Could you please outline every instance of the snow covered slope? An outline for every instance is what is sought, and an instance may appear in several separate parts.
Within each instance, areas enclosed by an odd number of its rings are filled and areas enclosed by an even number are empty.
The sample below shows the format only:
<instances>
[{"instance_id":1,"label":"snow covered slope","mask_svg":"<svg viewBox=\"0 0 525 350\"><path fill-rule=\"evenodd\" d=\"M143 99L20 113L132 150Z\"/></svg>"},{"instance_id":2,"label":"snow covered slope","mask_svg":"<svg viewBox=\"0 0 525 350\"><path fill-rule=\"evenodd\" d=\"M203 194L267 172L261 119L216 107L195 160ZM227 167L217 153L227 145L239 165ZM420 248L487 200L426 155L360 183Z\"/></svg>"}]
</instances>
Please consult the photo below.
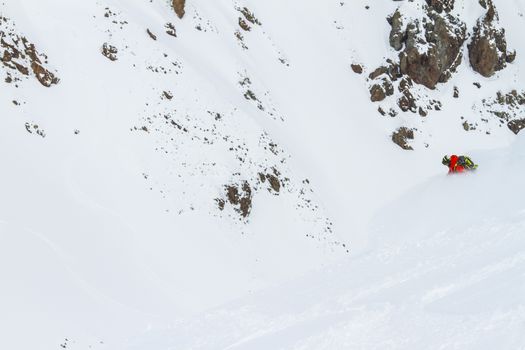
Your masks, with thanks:
<instances>
[{"instance_id":1,"label":"snow covered slope","mask_svg":"<svg viewBox=\"0 0 525 350\"><path fill-rule=\"evenodd\" d=\"M424 1L371 3L364 1L276 1L187 0L185 17L178 19L168 0L23 0L0 1L1 58L0 148L3 170L0 176L0 315L0 348L18 349L221 348L262 346L320 348L395 346L417 348L432 323L459 342L477 334L461 329L501 324L501 335L487 332L483 335L499 343L523 324L521 296L489 288L479 301L496 304L485 313L470 304L453 324L448 317L426 313L449 294L455 296L439 310L453 308L461 299L454 294L478 283L490 283L481 277L516 265L501 284L523 289L519 235L523 230L519 204L524 192L517 184L524 169L518 166L514 174L499 173L499 165L520 162L520 145L506 151L516 136L487 109L496 92L522 91L524 42L520 38L525 4L520 0L495 2L511 48L519 52L515 61L491 78L482 78L465 62L447 83L430 90L416 85L414 93L422 100L440 100L442 108L423 117L410 113L382 117L377 108L396 108L397 93L380 103L370 103L368 74L398 53L388 46L390 28L385 18L400 5L418 14ZM471 152L482 167L476 177L446 178L440 160L445 152ZM477 1L457 0L455 11L471 27L484 12ZM391 141L392 133L400 127L415 129L414 151L404 151ZM494 181L504 181L502 191L477 192L481 185L495 190ZM421 330L413 338L398 330L413 325ZM470 193L462 199L449 206L449 199L458 191ZM500 244L486 245L494 235L509 237ZM360 63L365 73L358 75L349 67ZM501 158L486 152L501 147ZM454 85L460 90L460 99L453 98ZM522 104L515 105L512 113L522 113ZM459 271L448 269L455 264L463 266ZM400 322L404 310L411 316Z\"/></svg>"},{"instance_id":2,"label":"snow covered slope","mask_svg":"<svg viewBox=\"0 0 525 350\"><path fill-rule=\"evenodd\" d=\"M525 345L525 246L525 205L522 198L525 172L525 137L521 136L511 149L477 153L477 157L485 167L468 176L435 177L418 186L383 209L374 220L372 242L366 251L339 264L281 286L240 300L197 317L185 320L166 330L150 332L130 343L130 349L434 349L523 349Z\"/></svg>"}]
</instances>

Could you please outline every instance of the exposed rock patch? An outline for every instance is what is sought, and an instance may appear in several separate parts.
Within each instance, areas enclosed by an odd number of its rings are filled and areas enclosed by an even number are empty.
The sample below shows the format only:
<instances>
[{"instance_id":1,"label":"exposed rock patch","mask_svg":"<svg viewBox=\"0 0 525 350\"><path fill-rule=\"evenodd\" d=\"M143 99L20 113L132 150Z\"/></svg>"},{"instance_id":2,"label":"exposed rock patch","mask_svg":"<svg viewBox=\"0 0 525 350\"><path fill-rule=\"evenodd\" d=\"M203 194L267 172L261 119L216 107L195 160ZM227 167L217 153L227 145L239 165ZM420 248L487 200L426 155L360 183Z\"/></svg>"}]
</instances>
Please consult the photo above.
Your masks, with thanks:
<instances>
[{"instance_id":1,"label":"exposed rock patch","mask_svg":"<svg viewBox=\"0 0 525 350\"><path fill-rule=\"evenodd\" d=\"M402 95L398 100L397 103L400 109L404 112L410 111L415 113L418 108L416 101L413 95L410 90L412 86L412 80L408 77L401 79L398 88ZM426 116L426 112L423 112L423 110L420 106L420 115Z\"/></svg>"},{"instance_id":2,"label":"exposed rock patch","mask_svg":"<svg viewBox=\"0 0 525 350\"><path fill-rule=\"evenodd\" d=\"M259 181L262 185L267 183L268 187L268 191L273 193L277 196L280 192L281 188L285 184L280 179L280 175L281 175L277 169L273 168L271 172L260 172L259 175Z\"/></svg>"},{"instance_id":3,"label":"exposed rock patch","mask_svg":"<svg viewBox=\"0 0 525 350\"><path fill-rule=\"evenodd\" d=\"M359 64L351 64L351 68L354 73L358 74L362 74L363 72L363 67Z\"/></svg>"},{"instance_id":4,"label":"exposed rock patch","mask_svg":"<svg viewBox=\"0 0 525 350\"><path fill-rule=\"evenodd\" d=\"M498 92L495 98L490 100L482 99L482 110L485 111L498 118L501 123L506 123L507 127L517 135L525 126L525 91L521 92L521 93L516 90L513 90L507 93Z\"/></svg>"},{"instance_id":5,"label":"exposed rock patch","mask_svg":"<svg viewBox=\"0 0 525 350\"><path fill-rule=\"evenodd\" d=\"M429 7L440 13L444 11L449 12L453 10L454 6L455 0L426 0L427 3Z\"/></svg>"},{"instance_id":6,"label":"exposed rock patch","mask_svg":"<svg viewBox=\"0 0 525 350\"><path fill-rule=\"evenodd\" d=\"M507 124L509 128L514 134L518 134L519 132L525 128L525 119L516 119L518 120L513 120L511 121Z\"/></svg>"},{"instance_id":7,"label":"exposed rock patch","mask_svg":"<svg viewBox=\"0 0 525 350\"><path fill-rule=\"evenodd\" d=\"M485 77L490 77L497 71L504 69L508 63L512 63L516 56L516 52L511 52L507 51L507 44L505 36L505 28L499 27L498 20L498 15L492 1L488 1L486 5L488 9L484 17L479 19L474 29L472 39L468 46L470 64L474 70Z\"/></svg>"},{"instance_id":8,"label":"exposed rock patch","mask_svg":"<svg viewBox=\"0 0 525 350\"><path fill-rule=\"evenodd\" d=\"M265 113L273 119L279 119L284 122L284 117L277 114L277 111L273 104L271 100L269 91L263 92L254 88L252 81L249 77L244 74L240 74L240 78L239 85L241 87L244 98L255 105L260 111Z\"/></svg>"},{"instance_id":9,"label":"exposed rock patch","mask_svg":"<svg viewBox=\"0 0 525 350\"><path fill-rule=\"evenodd\" d=\"M238 42L241 47L245 50L249 49L248 48L244 41L244 37L240 31L238 30L236 31L235 31L234 35Z\"/></svg>"},{"instance_id":10,"label":"exposed rock patch","mask_svg":"<svg viewBox=\"0 0 525 350\"><path fill-rule=\"evenodd\" d=\"M46 135L44 130L40 128L37 124L25 122L25 128L28 133L37 135L43 138L45 138Z\"/></svg>"},{"instance_id":11,"label":"exposed rock patch","mask_svg":"<svg viewBox=\"0 0 525 350\"><path fill-rule=\"evenodd\" d=\"M459 98L459 90L457 86L454 86L453 93L453 97L455 98Z\"/></svg>"},{"instance_id":12,"label":"exposed rock patch","mask_svg":"<svg viewBox=\"0 0 525 350\"><path fill-rule=\"evenodd\" d=\"M254 14L254 13L250 11L247 7L236 7L236 10L241 14L238 18L238 24L240 29L245 32L250 32L253 26L261 26L262 24ZM234 34L243 49L248 49L248 48L244 41L244 37L241 32L242 31L237 30ZM286 61L281 63L286 64Z\"/></svg>"},{"instance_id":13,"label":"exposed rock patch","mask_svg":"<svg viewBox=\"0 0 525 350\"><path fill-rule=\"evenodd\" d=\"M399 55L400 72L409 76L415 82L433 90L438 82L447 82L462 60L461 48L466 38L466 25L459 19L447 13L441 14L429 7L424 18L413 20L404 25L402 16L398 9L388 20L391 25L390 42L391 46L398 51L402 50Z\"/></svg>"},{"instance_id":14,"label":"exposed rock patch","mask_svg":"<svg viewBox=\"0 0 525 350\"><path fill-rule=\"evenodd\" d=\"M225 199L216 199L216 201L220 210L224 210L226 203L228 203L233 206L234 210L239 213L242 219L247 219L251 211L252 207L252 189L250 185L246 180L241 184L233 184L225 186Z\"/></svg>"},{"instance_id":15,"label":"exposed rock patch","mask_svg":"<svg viewBox=\"0 0 525 350\"><path fill-rule=\"evenodd\" d=\"M414 131L411 129L404 127L399 127L392 135L392 141L403 149L406 150L413 150L408 141L414 139Z\"/></svg>"},{"instance_id":16,"label":"exposed rock patch","mask_svg":"<svg viewBox=\"0 0 525 350\"><path fill-rule=\"evenodd\" d=\"M157 36L156 35L152 33L150 29L147 29L146 31L149 37L154 40L156 41L157 40Z\"/></svg>"},{"instance_id":17,"label":"exposed rock patch","mask_svg":"<svg viewBox=\"0 0 525 350\"><path fill-rule=\"evenodd\" d=\"M172 0L172 5L177 16L182 19L184 17L185 13L185 4L186 0Z\"/></svg>"},{"instance_id":18,"label":"exposed rock patch","mask_svg":"<svg viewBox=\"0 0 525 350\"><path fill-rule=\"evenodd\" d=\"M44 87L49 87L58 83L59 81L58 77L45 66L47 63L47 56L38 52L34 44L29 41L26 37L16 34L11 24L7 18L0 16L0 61L2 65L10 70L14 73L26 76L33 75ZM5 80L8 84L14 80L11 74L8 72ZM21 78L14 78L18 80Z\"/></svg>"},{"instance_id":19,"label":"exposed rock patch","mask_svg":"<svg viewBox=\"0 0 525 350\"><path fill-rule=\"evenodd\" d=\"M101 50L102 55L103 55L107 58L112 61L116 61L118 58L117 59L118 50L116 47L111 45L107 43L104 43Z\"/></svg>"},{"instance_id":20,"label":"exposed rock patch","mask_svg":"<svg viewBox=\"0 0 525 350\"><path fill-rule=\"evenodd\" d=\"M165 26L166 30L166 33L171 36L176 37L177 37L177 34L175 26L171 23L167 23Z\"/></svg>"},{"instance_id":21,"label":"exposed rock patch","mask_svg":"<svg viewBox=\"0 0 525 350\"><path fill-rule=\"evenodd\" d=\"M400 6L387 20L391 27L389 38L390 46L398 52L396 60L387 59L385 64L372 71L368 76L370 96L371 100L375 102L382 101L391 95L395 95L397 108L392 109L387 113L392 116L397 115L397 111L416 113L425 118L430 110L441 111L441 102L430 99L429 95L422 90L420 86L430 89L434 89L438 83L446 83L462 62L462 48L467 36L466 24L450 13L454 6L454 1L448 0L427 0L425 6L417 10L420 15L410 17L403 15L404 5ZM383 115L387 114L384 107L377 110Z\"/></svg>"},{"instance_id":22,"label":"exposed rock patch","mask_svg":"<svg viewBox=\"0 0 525 350\"><path fill-rule=\"evenodd\" d=\"M462 124L464 130L467 131L476 130L477 128L477 124L472 123L465 121Z\"/></svg>"},{"instance_id":23,"label":"exposed rock patch","mask_svg":"<svg viewBox=\"0 0 525 350\"><path fill-rule=\"evenodd\" d=\"M247 25L246 21L252 24L253 25L257 25L261 26L262 24L254 14L254 13L250 11L247 7L242 7L244 8L237 8L237 10L241 13L244 18L239 18L239 22L242 20Z\"/></svg>"},{"instance_id":24,"label":"exposed rock patch","mask_svg":"<svg viewBox=\"0 0 525 350\"><path fill-rule=\"evenodd\" d=\"M163 91L162 96L165 99L169 100L173 99L173 93L170 91Z\"/></svg>"},{"instance_id":25,"label":"exposed rock patch","mask_svg":"<svg viewBox=\"0 0 525 350\"><path fill-rule=\"evenodd\" d=\"M381 82L382 83L374 84L370 89L370 93L371 97L370 98L372 102L375 102L384 100L387 96L391 96L394 92L394 88L389 79L383 78Z\"/></svg>"},{"instance_id":26,"label":"exposed rock patch","mask_svg":"<svg viewBox=\"0 0 525 350\"><path fill-rule=\"evenodd\" d=\"M218 207L221 211L225 209L226 205L231 205L235 211L239 214L242 220L247 220L251 212L254 195L262 189L266 188L271 193L276 196L280 195L286 183L290 179L286 178L283 179L280 172L274 167L259 172L256 178L249 180L244 180L224 186L225 191L222 197L215 199Z\"/></svg>"},{"instance_id":27,"label":"exposed rock patch","mask_svg":"<svg viewBox=\"0 0 525 350\"><path fill-rule=\"evenodd\" d=\"M251 28L243 18L239 17L238 22L240 28L245 31L250 31L251 29Z\"/></svg>"}]
</instances>

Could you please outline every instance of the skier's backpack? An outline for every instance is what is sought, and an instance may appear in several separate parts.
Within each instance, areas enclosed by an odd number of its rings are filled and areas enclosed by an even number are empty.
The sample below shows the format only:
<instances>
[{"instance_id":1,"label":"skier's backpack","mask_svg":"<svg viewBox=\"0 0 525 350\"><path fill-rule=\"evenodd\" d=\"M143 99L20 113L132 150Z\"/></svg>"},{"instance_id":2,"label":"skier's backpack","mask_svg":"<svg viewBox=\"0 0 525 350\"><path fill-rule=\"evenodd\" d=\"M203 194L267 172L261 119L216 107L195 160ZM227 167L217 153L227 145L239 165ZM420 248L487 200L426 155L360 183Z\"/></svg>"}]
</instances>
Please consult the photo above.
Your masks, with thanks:
<instances>
[{"instance_id":1,"label":"skier's backpack","mask_svg":"<svg viewBox=\"0 0 525 350\"><path fill-rule=\"evenodd\" d=\"M469 170L473 170L477 168L477 165L467 156L460 156L459 155L457 164L464 167L465 169Z\"/></svg>"}]
</instances>

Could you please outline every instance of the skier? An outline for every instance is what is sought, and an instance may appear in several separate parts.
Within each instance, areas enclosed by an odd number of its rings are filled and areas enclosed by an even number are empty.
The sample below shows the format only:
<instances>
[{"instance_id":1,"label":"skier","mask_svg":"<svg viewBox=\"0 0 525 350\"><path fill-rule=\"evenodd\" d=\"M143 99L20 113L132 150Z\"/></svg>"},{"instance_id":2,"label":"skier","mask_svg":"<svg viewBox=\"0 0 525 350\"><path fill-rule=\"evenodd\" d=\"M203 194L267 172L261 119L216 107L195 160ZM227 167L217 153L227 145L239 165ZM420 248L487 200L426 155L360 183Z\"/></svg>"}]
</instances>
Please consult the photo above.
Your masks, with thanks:
<instances>
[{"instance_id":1,"label":"skier","mask_svg":"<svg viewBox=\"0 0 525 350\"><path fill-rule=\"evenodd\" d=\"M442 160L442 165L448 166L449 170L449 174L454 173L462 173L466 171L471 171L476 169L477 165L467 156L463 156L451 155L450 159L446 154Z\"/></svg>"}]
</instances>

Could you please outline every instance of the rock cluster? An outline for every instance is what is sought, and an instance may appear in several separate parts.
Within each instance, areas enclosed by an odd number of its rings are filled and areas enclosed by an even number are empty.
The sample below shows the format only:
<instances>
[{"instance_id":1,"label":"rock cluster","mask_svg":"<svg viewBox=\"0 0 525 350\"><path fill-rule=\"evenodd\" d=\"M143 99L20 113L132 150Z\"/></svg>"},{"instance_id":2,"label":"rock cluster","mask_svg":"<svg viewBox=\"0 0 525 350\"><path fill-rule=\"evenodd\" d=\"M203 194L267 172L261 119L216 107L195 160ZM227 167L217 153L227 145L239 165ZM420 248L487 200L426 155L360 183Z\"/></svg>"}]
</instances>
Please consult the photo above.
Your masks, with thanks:
<instances>
[{"instance_id":1,"label":"rock cluster","mask_svg":"<svg viewBox=\"0 0 525 350\"><path fill-rule=\"evenodd\" d=\"M102 55L112 61L116 61L118 59L117 54L118 54L118 50L115 46L111 45L108 43L104 43L101 49L101 51Z\"/></svg>"},{"instance_id":2,"label":"rock cluster","mask_svg":"<svg viewBox=\"0 0 525 350\"><path fill-rule=\"evenodd\" d=\"M419 85L434 90L438 84L448 82L463 60L463 46L469 37L471 37L468 47L468 58L473 70L488 78L515 60L516 52L508 50L505 35L505 29L499 25L498 15L492 0L477 0L486 12L469 32L466 25L454 12L455 0L426 0L422 8L405 3L386 19L390 25L389 45L398 52L396 59L387 59L385 64L374 70L368 75L370 98L372 102L380 102L391 96L395 96L398 108L383 109L380 105L378 109L380 114L395 117L399 111L417 113L422 117L426 117L430 110L441 110L441 102L430 98ZM500 118L515 134L525 128L525 121L514 117L509 117L506 112L486 110ZM406 144L401 140L414 135L403 129L394 132L393 141L404 146ZM459 99L459 90L454 86L453 97ZM412 9L417 9L418 15L409 17L404 13L414 13ZM352 70L357 73L362 72L357 65L352 65ZM475 85L480 88L480 84L476 82ZM468 124L468 130L472 129Z\"/></svg>"},{"instance_id":3,"label":"rock cluster","mask_svg":"<svg viewBox=\"0 0 525 350\"><path fill-rule=\"evenodd\" d=\"M246 181L239 185L229 185L225 187L226 197L228 201L240 215L244 219L248 217L251 211L252 205L252 189L249 183ZM219 207L224 209L224 201L219 201Z\"/></svg>"},{"instance_id":4,"label":"rock cluster","mask_svg":"<svg viewBox=\"0 0 525 350\"><path fill-rule=\"evenodd\" d=\"M252 12L246 7L241 8L236 6L236 10L242 15L238 17L238 23L240 30L235 31L234 35L243 49L248 49L248 48L244 41L244 37L241 31L248 32L252 31L252 27L261 26L262 24L253 12ZM286 62L281 59L282 64L286 64Z\"/></svg>"},{"instance_id":5,"label":"rock cluster","mask_svg":"<svg viewBox=\"0 0 525 350\"><path fill-rule=\"evenodd\" d=\"M454 0L427 0L427 4L422 13L421 17L408 19L404 16L399 7L387 20L391 27L389 38L390 46L399 52L397 60L387 60L385 65L375 69L368 77L370 82L370 99L375 102L381 101L394 94L396 90L400 93L397 98L397 105L401 111L416 113L423 117L427 116L429 110L441 110L441 102L422 98L413 92L414 84L419 84L433 90L438 83L448 81L462 61L462 47L467 37L466 25L458 18L449 13L454 8ZM379 112L385 116L385 111L379 108ZM398 113L388 112L392 117Z\"/></svg>"},{"instance_id":6,"label":"rock cluster","mask_svg":"<svg viewBox=\"0 0 525 350\"><path fill-rule=\"evenodd\" d=\"M400 147L405 150L413 150L413 148L409 145L408 141L414 139L414 132L413 130L406 127L399 127L392 135L392 141L398 145Z\"/></svg>"},{"instance_id":7,"label":"rock cluster","mask_svg":"<svg viewBox=\"0 0 525 350\"><path fill-rule=\"evenodd\" d=\"M26 37L17 34L12 30L8 30L8 19L0 16L0 61L4 66L13 71L20 73L21 75L28 76L32 73L39 82L45 87L49 87L60 82L57 76L44 66L47 62L47 56L38 52L34 44L29 41ZM8 83L14 81L9 72L5 81Z\"/></svg>"},{"instance_id":8,"label":"rock cluster","mask_svg":"<svg viewBox=\"0 0 525 350\"><path fill-rule=\"evenodd\" d=\"M285 187L285 183L290 179L286 178L281 180L281 174L276 168L272 168L258 173L258 174L256 179L251 181L246 180L224 186L224 194L219 198L215 199L219 209L224 210L227 204L231 206L238 215L240 219L245 221L249 218L252 208L254 195L261 189L265 188L271 193L277 197ZM254 187L251 183L255 183Z\"/></svg>"},{"instance_id":9,"label":"rock cluster","mask_svg":"<svg viewBox=\"0 0 525 350\"><path fill-rule=\"evenodd\" d=\"M415 82L433 90L437 83L447 81L460 63L462 59L461 47L466 39L466 26L462 21L448 13L438 13L433 6L429 6L425 17L421 19L416 19L404 24L402 15L398 9L388 20L391 26L390 44L395 50L400 51L399 58L400 72L409 76Z\"/></svg>"},{"instance_id":10,"label":"rock cluster","mask_svg":"<svg viewBox=\"0 0 525 350\"><path fill-rule=\"evenodd\" d=\"M514 133L517 134L525 128L525 118L523 117L525 114L525 92L518 92L517 90L513 90L507 93L497 92L496 98L489 100L483 100L483 107L482 109L496 116L502 123L506 123L508 128Z\"/></svg>"}]
</instances>

